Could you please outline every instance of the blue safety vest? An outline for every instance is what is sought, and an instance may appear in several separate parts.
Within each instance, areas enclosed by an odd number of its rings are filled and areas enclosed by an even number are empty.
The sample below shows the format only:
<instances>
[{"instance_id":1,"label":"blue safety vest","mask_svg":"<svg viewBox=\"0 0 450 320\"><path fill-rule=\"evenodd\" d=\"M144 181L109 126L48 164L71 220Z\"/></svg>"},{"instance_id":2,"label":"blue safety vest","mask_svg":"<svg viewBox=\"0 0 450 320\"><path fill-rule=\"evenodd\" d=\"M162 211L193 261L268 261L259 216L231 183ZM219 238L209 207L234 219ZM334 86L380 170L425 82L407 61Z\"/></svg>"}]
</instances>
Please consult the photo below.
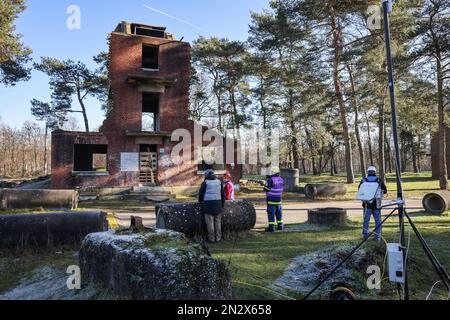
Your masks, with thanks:
<instances>
[{"instance_id":1,"label":"blue safety vest","mask_svg":"<svg viewBox=\"0 0 450 320\"><path fill-rule=\"evenodd\" d=\"M273 176L269 179L271 179L271 187L269 191L267 191L267 201L269 205L278 205L282 204L282 197L284 189L284 180L279 176Z\"/></svg>"}]
</instances>

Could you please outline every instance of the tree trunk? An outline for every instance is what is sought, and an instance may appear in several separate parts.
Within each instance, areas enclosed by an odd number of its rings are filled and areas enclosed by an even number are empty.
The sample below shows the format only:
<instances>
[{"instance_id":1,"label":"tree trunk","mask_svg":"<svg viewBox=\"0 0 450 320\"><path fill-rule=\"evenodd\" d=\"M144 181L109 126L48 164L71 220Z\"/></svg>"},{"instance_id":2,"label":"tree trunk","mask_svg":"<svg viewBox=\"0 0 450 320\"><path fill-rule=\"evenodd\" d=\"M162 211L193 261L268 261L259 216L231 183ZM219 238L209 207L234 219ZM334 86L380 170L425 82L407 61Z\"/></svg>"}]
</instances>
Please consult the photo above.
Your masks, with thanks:
<instances>
[{"instance_id":1,"label":"tree trunk","mask_svg":"<svg viewBox=\"0 0 450 320\"><path fill-rule=\"evenodd\" d=\"M222 110L222 102L220 90L218 89L220 78L217 72L210 70L212 74L214 80L213 87L214 94L216 98L217 102L218 122L218 129L220 133L223 133L223 129Z\"/></svg>"},{"instance_id":2,"label":"tree trunk","mask_svg":"<svg viewBox=\"0 0 450 320\"><path fill-rule=\"evenodd\" d=\"M382 181L386 181L385 172L386 172L385 167L385 152L384 148L385 132L385 107L387 91L386 87L382 95L382 101L380 101L379 108L379 142L378 140L379 148L379 166L378 170L379 172L379 176Z\"/></svg>"},{"instance_id":3,"label":"tree trunk","mask_svg":"<svg viewBox=\"0 0 450 320\"><path fill-rule=\"evenodd\" d=\"M333 37L334 56L333 61L333 79L334 83L335 95L338 101L339 108L343 132L344 141L345 145L345 157L347 177L347 183L351 184L355 182L354 174L353 169L352 148L349 131L347 119L347 114L339 77L339 68L342 50L342 32L341 27L337 25L336 17L332 14L331 22Z\"/></svg>"},{"instance_id":4,"label":"tree trunk","mask_svg":"<svg viewBox=\"0 0 450 320\"><path fill-rule=\"evenodd\" d=\"M237 139L238 143L241 143L241 138L240 123L239 123L237 107L234 90L233 88L231 91L229 91L231 99L231 103L233 115L233 120L234 126L236 130L237 134Z\"/></svg>"},{"instance_id":5,"label":"tree trunk","mask_svg":"<svg viewBox=\"0 0 450 320\"><path fill-rule=\"evenodd\" d=\"M337 174L336 169L336 159L335 148L333 144L331 142L330 144L330 174L331 176L335 176Z\"/></svg>"},{"instance_id":6,"label":"tree trunk","mask_svg":"<svg viewBox=\"0 0 450 320\"><path fill-rule=\"evenodd\" d=\"M222 113L222 108L221 103L222 103L220 95L220 93L215 92L216 97L217 101L218 115L218 126L219 132L223 133Z\"/></svg>"},{"instance_id":7,"label":"tree trunk","mask_svg":"<svg viewBox=\"0 0 450 320\"><path fill-rule=\"evenodd\" d=\"M412 133L410 136L410 145L411 153L413 168L414 173L418 173L419 172L418 167L417 160L416 145L414 140L414 136Z\"/></svg>"},{"instance_id":8,"label":"tree trunk","mask_svg":"<svg viewBox=\"0 0 450 320\"><path fill-rule=\"evenodd\" d=\"M293 168L295 169L299 169L300 160L299 159L298 141L297 134L297 130L296 125L294 108L293 95L294 94L292 90L290 88L289 93L289 100L288 102L290 127L291 131L292 138L291 139L292 144L293 160L294 164Z\"/></svg>"},{"instance_id":9,"label":"tree trunk","mask_svg":"<svg viewBox=\"0 0 450 320\"><path fill-rule=\"evenodd\" d=\"M364 151L362 143L359 125L360 125L359 120L359 109L356 97L356 93L353 75L351 67L348 63L347 68L349 75L351 86L351 95L352 93L351 100L353 105L354 115L354 119L355 133L357 141L360 161L360 168L363 179L366 177L366 164L364 155Z\"/></svg>"},{"instance_id":10,"label":"tree trunk","mask_svg":"<svg viewBox=\"0 0 450 320\"><path fill-rule=\"evenodd\" d=\"M386 155L386 162L388 166L388 171L389 173L393 173L393 166L392 153L390 141L389 141L386 129L385 127L385 137Z\"/></svg>"},{"instance_id":11,"label":"tree trunk","mask_svg":"<svg viewBox=\"0 0 450 320\"><path fill-rule=\"evenodd\" d=\"M48 131L48 127L46 124L45 128L44 141L44 169L43 167L44 176L48 175L47 174L47 166L48 168L47 161L47 149Z\"/></svg>"},{"instance_id":12,"label":"tree trunk","mask_svg":"<svg viewBox=\"0 0 450 320\"><path fill-rule=\"evenodd\" d=\"M77 93L78 100L82 110L83 120L84 118L85 130L86 132L90 132L89 128L89 124L86 109L83 100L81 97L81 93L78 88Z\"/></svg>"},{"instance_id":13,"label":"tree trunk","mask_svg":"<svg viewBox=\"0 0 450 320\"><path fill-rule=\"evenodd\" d=\"M303 173L304 174L308 173L307 172L306 167L305 158L302 158L301 162Z\"/></svg>"},{"instance_id":14,"label":"tree trunk","mask_svg":"<svg viewBox=\"0 0 450 320\"><path fill-rule=\"evenodd\" d=\"M443 74L440 54L439 51L436 60L437 78L438 100L438 111L439 133L439 185L441 190L447 190L449 186L448 183L447 158L447 154L446 137L447 127L445 123L444 97L443 84Z\"/></svg>"},{"instance_id":15,"label":"tree trunk","mask_svg":"<svg viewBox=\"0 0 450 320\"><path fill-rule=\"evenodd\" d=\"M306 142L312 155L311 154L311 159L313 175L317 175L318 173L316 166L315 157L314 152L313 154L314 147L312 143L312 141L310 133L306 124L306 122L304 126L304 127L306 139Z\"/></svg>"},{"instance_id":16,"label":"tree trunk","mask_svg":"<svg viewBox=\"0 0 450 320\"><path fill-rule=\"evenodd\" d=\"M318 161L318 176L322 176L323 159L323 158L322 154L321 156L320 154Z\"/></svg>"},{"instance_id":17,"label":"tree trunk","mask_svg":"<svg viewBox=\"0 0 450 320\"><path fill-rule=\"evenodd\" d=\"M368 149L369 153L370 163L371 166L375 165L375 163L373 153L372 142L371 127L369 119L366 112L365 117L367 127L368 143Z\"/></svg>"},{"instance_id":18,"label":"tree trunk","mask_svg":"<svg viewBox=\"0 0 450 320\"><path fill-rule=\"evenodd\" d=\"M417 152L417 162L419 174L422 170L421 163L422 158L421 155L421 149L422 141L420 135L418 135Z\"/></svg>"},{"instance_id":19,"label":"tree trunk","mask_svg":"<svg viewBox=\"0 0 450 320\"><path fill-rule=\"evenodd\" d=\"M22 177L25 177L26 175L26 161L25 150L25 146L23 146L22 149Z\"/></svg>"},{"instance_id":20,"label":"tree trunk","mask_svg":"<svg viewBox=\"0 0 450 320\"><path fill-rule=\"evenodd\" d=\"M33 175L36 175L38 171L38 167L37 152L37 144L36 137L34 141L33 152L33 157L34 161L33 170Z\"/></svg>"}]
</instances>

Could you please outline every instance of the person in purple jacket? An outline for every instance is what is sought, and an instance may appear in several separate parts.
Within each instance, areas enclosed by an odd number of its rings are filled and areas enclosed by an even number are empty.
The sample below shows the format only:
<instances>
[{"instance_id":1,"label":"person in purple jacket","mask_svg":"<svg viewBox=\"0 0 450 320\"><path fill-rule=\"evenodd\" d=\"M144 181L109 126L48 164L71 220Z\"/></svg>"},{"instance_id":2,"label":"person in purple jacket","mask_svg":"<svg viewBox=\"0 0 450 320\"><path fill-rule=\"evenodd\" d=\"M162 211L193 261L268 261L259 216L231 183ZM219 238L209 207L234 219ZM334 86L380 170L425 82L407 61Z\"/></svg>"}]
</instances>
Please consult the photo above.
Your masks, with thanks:
<instances>
[{"instance_id":1,"label":"person in purple jacket","mask_svg":"<svg viewBox=\"0 0 450 320\"><path fill-rule=\"evenodd\" d=\"M268 232L275 232L275 226L278 225L278 230L283 232L284 228L283 215L282 201L282 197L284 189L284 180L280 176L280 169L275 166L272 170L272 175L268 179L264 190L267 196L267 211L268 215L269 225L268 229L265 230Z\"/></svg>"}]
</instances>

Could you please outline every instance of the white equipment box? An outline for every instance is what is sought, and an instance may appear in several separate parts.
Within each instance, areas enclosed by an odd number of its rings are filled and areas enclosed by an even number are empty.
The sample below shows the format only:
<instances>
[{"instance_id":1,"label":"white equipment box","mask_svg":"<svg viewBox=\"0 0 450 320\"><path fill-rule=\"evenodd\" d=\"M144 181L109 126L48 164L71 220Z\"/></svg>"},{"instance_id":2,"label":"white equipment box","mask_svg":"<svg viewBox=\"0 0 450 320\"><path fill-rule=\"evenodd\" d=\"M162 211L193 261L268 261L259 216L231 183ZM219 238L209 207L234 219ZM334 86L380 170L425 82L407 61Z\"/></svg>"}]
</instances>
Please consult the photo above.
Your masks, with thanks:
<instances>
[{"instance_id":1,"label":"white equipment box","mask_svg":"<svg viewBox=\"0 0 450 320\"><path fill-rule=\"evenodd\" d=\"M403 251L401 245L397 243L390 243L392 244L387 244L388 256L389 280L392 282L404 284L405 283L404 266L404 262Z\"/></svg>"},{"instance_id":2,"label":"white equipment box","mask_svg":"<svg viewBox=\"0 0 450 320\"><path fill-rule=\"evenodd\" d=\"M378 182L364 182L359 189L357 194L356 199L362 201L371 201L375 199L377 195L380 188L380 186Z\"/></svg>"}]
</instances>

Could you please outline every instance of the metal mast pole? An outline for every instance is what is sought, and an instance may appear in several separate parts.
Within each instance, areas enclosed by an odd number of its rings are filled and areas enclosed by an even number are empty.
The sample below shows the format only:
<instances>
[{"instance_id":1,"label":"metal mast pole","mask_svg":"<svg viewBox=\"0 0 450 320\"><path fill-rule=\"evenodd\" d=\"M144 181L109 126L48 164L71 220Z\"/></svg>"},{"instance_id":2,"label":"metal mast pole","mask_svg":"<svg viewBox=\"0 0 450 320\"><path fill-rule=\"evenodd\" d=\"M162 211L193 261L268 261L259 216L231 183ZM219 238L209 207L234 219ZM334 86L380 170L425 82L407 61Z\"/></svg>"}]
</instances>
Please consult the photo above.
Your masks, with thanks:
<instances>
[{"instance_id":1,"label":"metal mast pole","mask_svg":"<svg viewBox=\"0 0 450 320\"><path fill-rule=\"evenodd\" d=\"M401 173L401 160L398 135L397 122L397 116L395 92L395 86L392 61L391 48L390 26L389 21L389 14L392 10L392 0L382 0L384 16L384 26L387 57L387 64L389 80L390 101L391 105L392 125L392 131L394 142L396 161L397 194L397 197L399 201L398 208L400 231L401 244L403 248L404 265L406 266L405 234L404 225L404 198ZM404 274L405 281L404 286L404 299L409 301L409 292L407 275L407 271L405 267Z\"/></svg>"}]
</instances>

